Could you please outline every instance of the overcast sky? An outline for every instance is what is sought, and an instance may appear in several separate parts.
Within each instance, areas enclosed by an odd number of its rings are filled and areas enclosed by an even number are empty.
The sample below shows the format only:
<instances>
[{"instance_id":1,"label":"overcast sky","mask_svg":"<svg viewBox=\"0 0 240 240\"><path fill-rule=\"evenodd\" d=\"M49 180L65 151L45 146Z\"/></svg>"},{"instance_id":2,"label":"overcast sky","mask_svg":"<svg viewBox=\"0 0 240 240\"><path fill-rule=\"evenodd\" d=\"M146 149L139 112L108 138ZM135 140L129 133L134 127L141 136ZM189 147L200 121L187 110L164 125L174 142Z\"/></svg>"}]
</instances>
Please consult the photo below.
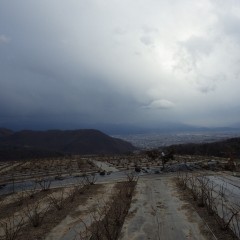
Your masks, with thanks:
<instances>
[{"instance_id":1,"label":"overcast sky","mask_svg":"<svg viewBox=\"0 0 240 240\"><path fill-rule=\"evenodd\" d=\"M227 126L240 122L240 0L234 0L77 0L0 0L0 126L24 128L31 127L50 128L54 127L69 128L80 128L94 124L128 124L140 126L156 126L164 122L175 122L203 126Z\"/></svg>"}]
</instances>

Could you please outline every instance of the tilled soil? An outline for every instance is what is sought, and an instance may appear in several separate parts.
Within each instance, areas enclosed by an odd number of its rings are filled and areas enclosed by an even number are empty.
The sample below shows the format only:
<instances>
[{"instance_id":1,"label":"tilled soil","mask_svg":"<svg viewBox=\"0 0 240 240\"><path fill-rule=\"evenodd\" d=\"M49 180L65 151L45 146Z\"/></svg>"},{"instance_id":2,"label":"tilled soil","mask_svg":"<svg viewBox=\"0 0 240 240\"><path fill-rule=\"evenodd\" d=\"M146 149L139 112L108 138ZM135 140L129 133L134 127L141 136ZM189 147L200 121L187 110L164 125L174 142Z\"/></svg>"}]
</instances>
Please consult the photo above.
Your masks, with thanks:
<instances>
[{"instance_id":1,"label":"tilled soil","mask_svg":"<svg viewBox=\"0 0 240 240\"><path fill-rule=\"evenodd\" d=\"M115 184L109 183L110 184L105 184L98 188L94 195L88 195L88 198L83 202L79 202L78 206L70 212L69 212L67 216L53 228L51 230L46 236L45 240L52 240L59 239L70 240L77 239L80 232L85 230L91 223L91 212L105 204L112 195L112 190Z\"/></svg>"},{"instance_id":2,"label":"tilled soil","mask_svg":"<svg viewBox=\"0 0 240 240\"><path fill-rule=\"evenodd\" d=\"M75 210L76 207L80 204L85 204L85 203L89 198L94 197L95 194L100 190L102 186L100 185L92 185L88 187L87 187L83 193L81 194L78 193L75 198L73 202L70 202L69 198L65 199L64 205L63 209L59 210L57 210L54 208L49 209L46 213L44 217L44 219L41 225L37 227L33 227L30 223L25 226L21 231L17 239L20 240L36 240L45 239L46 234L48 233L64 219L70 213Z\"/></svg>"},{"instance_id":3,"label":"tilled soil","mask_svg":"<svg viewBox=\"0 0 240 240\"><path fill-rule=\"evenodd\" d=\"M2 219L10 216L26 207L27 204L30 204L39 200L42 199L48 195L57 191L59 190L57 189L50 189L47 191L39 191L33 194L34 195L28 194L21 195L20 193L18 194L9 195L7 201L6 199L6 203L4 199L2 200L4 205L0 206L0 219Z\"/></svg>"}]
</instances>

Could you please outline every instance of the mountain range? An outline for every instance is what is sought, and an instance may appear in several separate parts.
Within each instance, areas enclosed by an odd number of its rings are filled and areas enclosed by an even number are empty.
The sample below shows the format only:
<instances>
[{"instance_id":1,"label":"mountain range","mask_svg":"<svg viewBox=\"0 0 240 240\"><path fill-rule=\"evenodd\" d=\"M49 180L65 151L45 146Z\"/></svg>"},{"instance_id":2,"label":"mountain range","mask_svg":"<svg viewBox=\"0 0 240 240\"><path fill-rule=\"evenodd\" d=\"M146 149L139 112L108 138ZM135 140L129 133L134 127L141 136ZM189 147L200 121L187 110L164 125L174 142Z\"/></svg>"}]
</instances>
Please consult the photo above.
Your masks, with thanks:
<instances>
[{"instance_id":1,"label":"mountain range","mask_svg":"<svg viewBox=\"0 0 240 240\"><path fill-rule=\"evenodd\" d=\"M98 130L92 129L68 130L63 131L61 130L35 131L30 130L26 130L15 132L9 129L1 128L0 131L0 159L13 158L15 153L15 158L18 158L20 154L22 158L26 157L30 154L31 156L35 154L37 155L58 154L80 154L84 155L89 154L121 154L131 152L136 148L132 144L123 140L111 137Z\"/></svg>"}]
</instances>

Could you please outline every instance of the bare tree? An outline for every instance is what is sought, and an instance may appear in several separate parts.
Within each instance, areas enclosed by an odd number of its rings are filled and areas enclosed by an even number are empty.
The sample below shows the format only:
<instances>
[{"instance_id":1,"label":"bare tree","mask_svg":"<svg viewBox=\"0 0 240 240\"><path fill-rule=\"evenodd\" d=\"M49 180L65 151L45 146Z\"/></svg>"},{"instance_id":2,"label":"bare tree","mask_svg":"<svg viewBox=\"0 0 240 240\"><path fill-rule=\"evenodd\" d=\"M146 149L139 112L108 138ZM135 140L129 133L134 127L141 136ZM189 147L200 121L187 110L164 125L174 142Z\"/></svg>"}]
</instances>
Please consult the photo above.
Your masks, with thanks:
<instances>
[{"instance_id":1,"label":"bare tree","mask_svg":"<svg viewBox=\"0 0 240 240\"><path fill-rule=\"evenodd\" d=\"M198 197L197 187L196 178L193 174L191 175L193 176L189 177L189 185L190 191L194 201L196 201Z\"/></svg>"},{"instance_id":2,"label":"bare tree","mask_svg":"<svg viewBox=\"0 0 240 240\"><path fill-rule=\"evenodd\" d=\"M119 236L121 227L128 212L130 205L131 201L131 197L128 196L128 193L133 191L136 184L132 182L126 182L118 185L118 186L115 190L114 196L106 203L102 204L98 204L98 208L91 214L91 221L90 226L82 221L84 226L85 230L78 234L76 239L80 239L82 240L89 239L104 240L102 239L109 240L116 240ZM130 192L129 188L133 189Z\"/></svg>"},{"instance_id":3,"label":"bare tree","mask_svg":"<svg viewBox=\"0 0 240 240\"><path fill-rule=\"evenodd\" d=\"M219 199L218 203L215 204L214 209L215 215L214 213L215 218L219 225L222 230L227 230L230 226L231 222L233 221L234 217L238 216L239 212L239 207L231 203L226 204L225 196L226 194L226 188L222 185L219 191Z\"/></svg>"},{"instance_id":4,"label":"bare tree","mask_svg":"<svg viewBox=\"0 0 240 240\"><path fill-rule=\"evenodd\" d=\"M203 207L205 206L207 197L206 191L208 183L209 183L209 179L204 176L199 176L197 177L198 185L198 206Z\"/></svg>"},{"instance_id":5,"label":"bare tree","mask_svg":"<svg viewBox=\"0 0 240 240\"><path fill-rule=\"evenodd\" d=\"M216 205L216 201L218 197L218 195L216 191L216 184L212 181L210 181L206 186L205 192L206 194L206 198L205 202L207 210L210 215L213 215L215 211L214 210Z\"/></svg>"},{"instance_id":6,"label":"bare tree","mask_svg":"<svg viewBox=\"0 0 240 240\"><path fill-rule=\"evenodd\" d=\"M30 204L27 202L26 208L24 210L25 215L29 221L29 222L33 227L37 227L40 226L43 221L44 218L49 208L49 204L48 206L40 206L42 205L40 201L36 201L32 204Z\"/></svg>"},{"instance_id":7,"label":"bare tree","mask_svg":"<svg viewBox=\"0 0 240 240\"><path fill-rule=\"evenodd\" d=\"M49 190L52 182L53 181L49 178L39 178L35 180L38 185L39 185L42 191L46 191Z\"/></svg>"},{"instance_id":8,"label":"bare tree","mask_svg":"<svg viewBox=\"0 0 240 240\"><path fill-rule=\"evenodd\" d=\"M74 188L77 194L78 193L83 194L86 189L86 188L84 187L89 185L88 181L85 180L85 174L83 178L77 178L75 184L74 183Z\"/></svg>"},{"instance_id":9,"label":"bare tree","mask_svg":"<svg viewBox=\"0 0 240 240\"><path fill-rule=\"evenodd\" d=\"M181 188L185 190L187 187L188 182L190 178L187 172L180 172L180 171L177 173L178 183L179 184Z\"/></svg>"},{"instance_id":10,"label":"bare tree","mask_svg":"<svg viewBox=\"0 0 240 240\"><path fill-rule=\"evenodd\" d=\"M139 178L139 175L135 172L137 171L128 171L127 173L126 171L127 182L137 182Z\"/></svg>"},{"instance_id":11,"label":"bare tree","mask_svg":"<svg viewBox=\"0 0 240 240\"><path fill-rule=\"evenodd\" d=\"M181 187L187 187L189 188L194 200L198 200L198 205L202 207L206 206L206 208L209 214L214 216L221 229L224 230L231 228L232 230L239 239L240 236L240 215L239 217L240 209L240 204L234 204L226 200L226 189L223 184L218 190L217 185L207 177L203 176L204 175L194 177L193 174L189 177L183 173L178 173L178 181Z\"/></svg>"},{"instance_id":12,"label":"bare tree","mask_svg":"<svg viewBox=\"0 0 240 240\"><path fill-rule=\"evenodd\" d=\"M0 198L0 208L1 210L4 206L5 204L5 198L3 197L4 198Z\"/></svg>"},{"instance_id":13,"label":"bare tree","mask_svg":"<svg viewBox=\"0 0 240 240\"><path fill-rule=\"evenodd\" d=\"M23 188L22 190L16 193L13 197L14 200L15 198L15 202L18 206L22 206L26 197L25 191L23 191Z\"/></svg>"},{"instance_id":14,"label":"bare tree","mask_svg":"<svg viewBox=\"0 0 240 240\"><path fill-rule=\"evenodd\" d=\"M37 192L37 182L35 181L33 181L33 183L32 187L28 190L27 189L26 193L29 198L34 198L34 197Z\"/></svg>"},{"instance_id":15,"label":"bare tree","mask_svg":"<svg viewBox=\"0 0 240 240\"><path fill-rule=\"evenodd\" d=\"M69 202L74 202L76 196L78 192L78 186L74 185L76 186L70 187L70 188L66 193L68 197L68 199L71 201Z\"/></svg>"},{"instance_id":16,"label":"bare tree","mask_svg":"<svg viewBox=\"0 0 240 240\"><path fill-rule=\"evenodd\" d=\"M94 185L97 180L97 177L95 173L91 173L93 174L87 175L88 174L84 175L83 181L84 185Z\"/></svg>"},{"instance_id":17,"label":"bare tree","mask_svg":"<svg viewBox=\"0 0 240 240\"><path fill-rule=\"evenodd\" d=\"M60 179L61 179L63 171L62 169L62 165L61 164L57 164L55 167L57 174L57 178Z\"/></svg>"},{"instance_id":18,"label":"bare tree","mask_svg":"<svg viewBox=\"0 0 240 240\"><path fill-rule=\"evenodd\" d=\"M0 223L0 227L2 235L1 234L0 239L5 240L14 240L18 238L21 230L23 226L23 217L21 216L16 216L16 214L12 214L14 215L10 216L4 220L1 220Z\"/></svg>"},{"instance_id":19,"label":"bare tree","mask_svg":"<svg viewBox=\"0 0 240 240\"><path fill-rule=\"evenodd\" d=\"M50 205L51 206L55 208L57 210L62 210L64 207L64 202L65 198L64 197L64 192L65 194L64 188L61 188L60 190L60 194L56 193L52 193L47 197L49 201Z\"/></svg>"},{"instance_id":20,"label":"bare tree","mask_svg":"<svg viewBox=\"0 0 240 240\"><path fill-rule=\"evenodd\" d=\"M14 194L15 190L15 173L14 175L15 172L13 168L14 164L14 162L11 162L12 167L11 168L11 173L12 187L12 191Z\"/></svg>"},{"instance_id":21,"label":"bare tree","mask_svg":"<svg viewBox=\"0 0 240 240\"><path fill-rule=\"evenodd\" d=\"M234 215L233 219L232 220L232 229L235 235L239 238L240 238L240 214L239 216L240 210L240 203L237 203L239 204L235 204L237 205L235 206L238 211L238 214Z\"/></svg>"},{"instance_id":22,"label":"bare tree","mask_svg":"<svg viewBox=\"0 0 240 240\"><path fill-rule=\"evenodd\" d=\"M69 159L67 162L66 166L69 176L72 176L74 169L73 171L74 167L73 169L73 164L72 159Z\"/></svg>"}]
</instances>

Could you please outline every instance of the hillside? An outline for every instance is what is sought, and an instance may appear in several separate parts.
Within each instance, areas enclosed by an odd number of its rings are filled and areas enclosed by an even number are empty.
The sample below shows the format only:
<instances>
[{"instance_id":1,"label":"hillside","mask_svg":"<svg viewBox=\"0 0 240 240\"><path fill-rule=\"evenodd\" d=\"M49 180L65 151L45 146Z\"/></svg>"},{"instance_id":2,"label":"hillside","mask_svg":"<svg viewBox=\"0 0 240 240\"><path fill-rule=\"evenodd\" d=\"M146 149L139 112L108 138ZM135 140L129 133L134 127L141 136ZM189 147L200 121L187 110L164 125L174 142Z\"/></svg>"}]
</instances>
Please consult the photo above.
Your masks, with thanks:
<instances>
[{"instance_id":1,"label":"hillside","mask_svg":"<svg viewBox=\"0 0 240 240\"><path fill-rule=\"evenodd\" d=\"M9 129L4 128L0 128L0 137L4 137L9 136L13 134L13 131Z\"/></svg>"},{"instance_id":2,"label":"hillside","mask_svg":"<svg viewBox=\"0 0 240 240\"><path fill-rule=\"evenodd\" d=\"M13 159L15 154L16 154L15 158L21 157L22 158L30 156L28 155L34 156L43 155L68 154L84 154L82 155L91 154L121 154L133 151L135 149L132 144L122 140L115 138L113 138L97 130L91 129L86 129L82 130L73 130L63 131L59 130L39 131L33 131L27 130L16 132L12 132L8 134L0 134L0 159Z\"/></svg>"},{"instance_id":3,"label":"hillside","mask_svg":"<svg viewBox=\"0 0 240 240\"><path fill-rule=\"evenodd\" d=\"M199 155L204 155L222 157L240 157L240 138L231 138L223 141L219 141L211 143L207 143L193 144L194 143L185 144L173 145L165 148L165 151L172 151L176 154L180 154Z\"/></svg>"}]
</instances>

